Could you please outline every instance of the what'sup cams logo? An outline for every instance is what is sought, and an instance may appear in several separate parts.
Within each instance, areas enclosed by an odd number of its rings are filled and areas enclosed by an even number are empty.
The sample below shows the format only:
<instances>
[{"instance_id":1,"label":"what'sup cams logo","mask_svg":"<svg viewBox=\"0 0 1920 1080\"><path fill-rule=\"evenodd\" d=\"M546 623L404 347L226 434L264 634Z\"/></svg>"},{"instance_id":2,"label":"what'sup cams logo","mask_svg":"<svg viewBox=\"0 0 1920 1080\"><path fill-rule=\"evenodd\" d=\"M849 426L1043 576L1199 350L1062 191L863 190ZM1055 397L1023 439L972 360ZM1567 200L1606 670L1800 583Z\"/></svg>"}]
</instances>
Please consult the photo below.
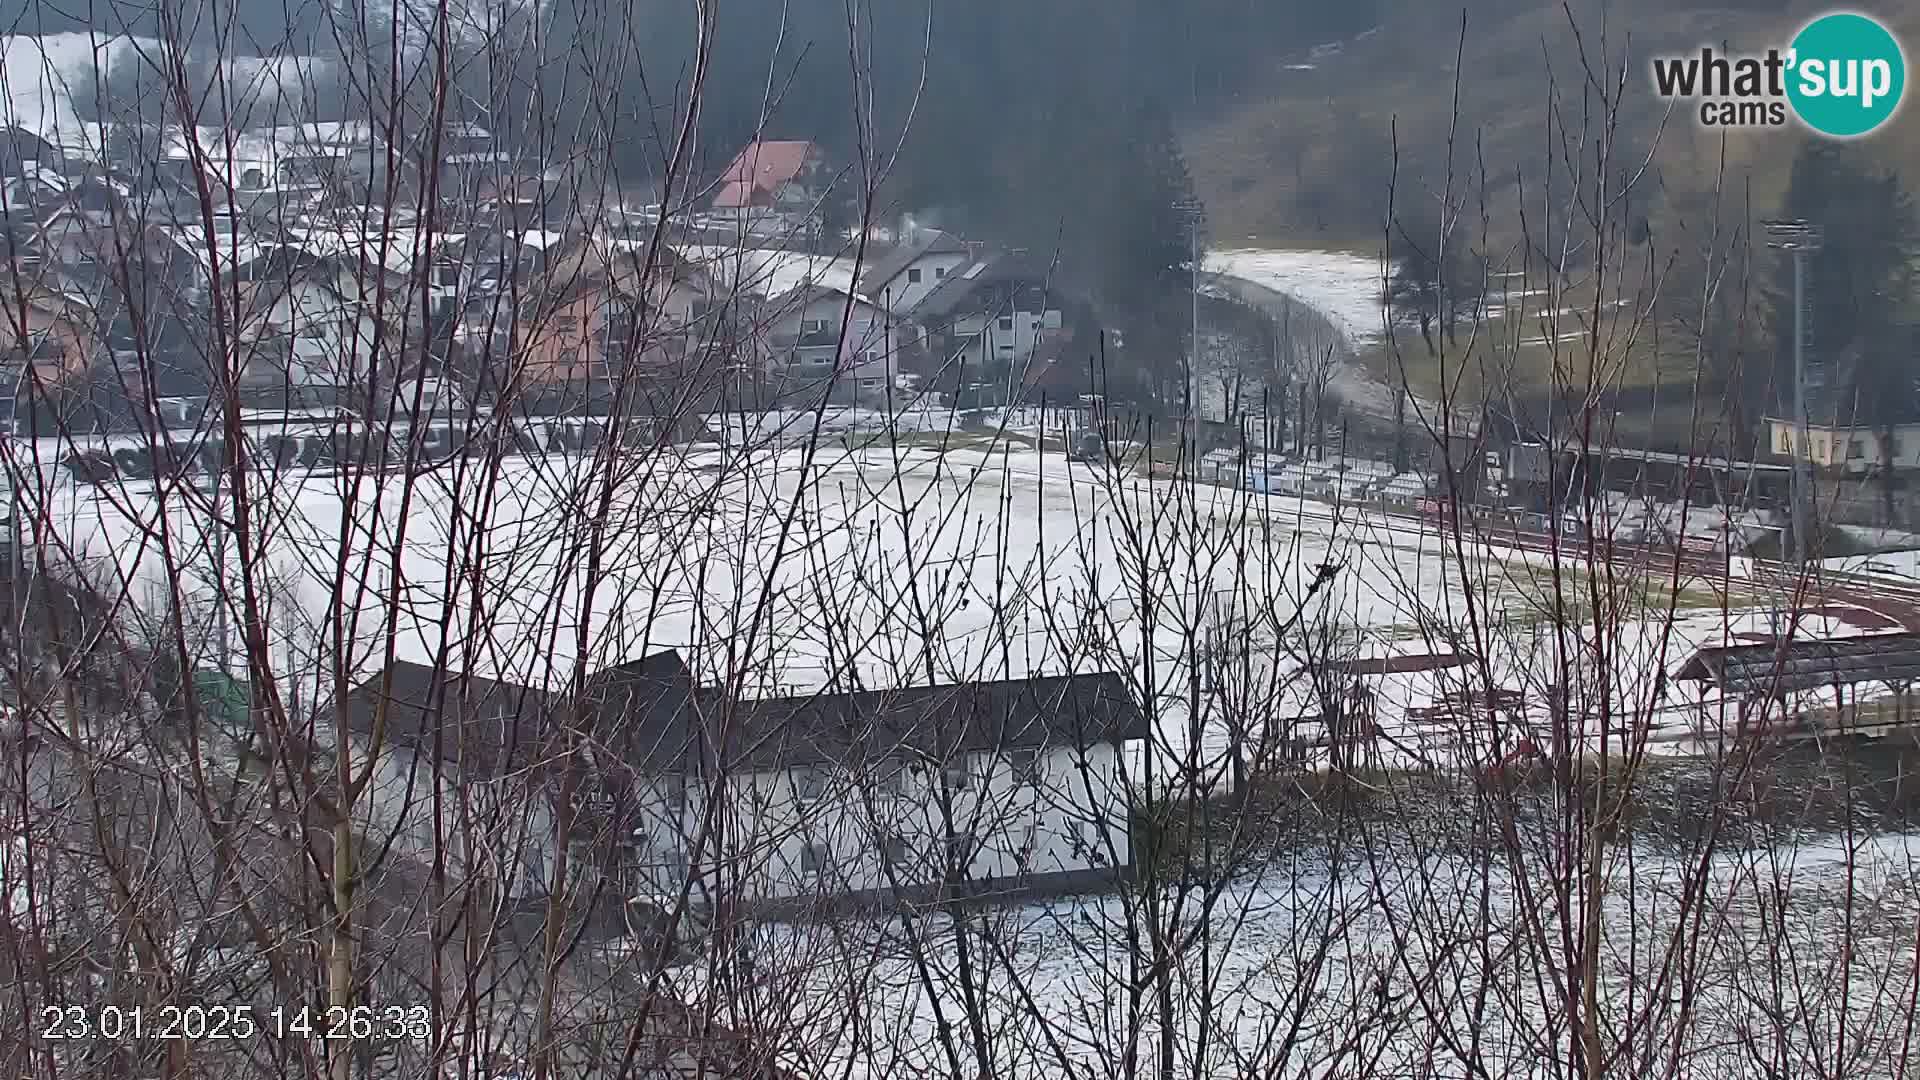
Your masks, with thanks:
<instances>
[{"instance_id":1,"label":"what'sup cams logo","mask_svg":"<svg viewBox=\"0 0 1920 1080\"><path fill-rule=\"evenodd\" d=\"M1658 57L1653 60L1653 83L1660 97L1697 103L1697 117L1704 127L1783 127L1792 115L1816 133L1840 139L1866 135L1887 123L1898 111L1906 86L1906 61L1899 41L1876 19L1853 12L1825 14L1804 26L1786 49L1772 48L1760 55L1730 55L1705 47L1696 55Z\"/></svg>"}]
</instances>

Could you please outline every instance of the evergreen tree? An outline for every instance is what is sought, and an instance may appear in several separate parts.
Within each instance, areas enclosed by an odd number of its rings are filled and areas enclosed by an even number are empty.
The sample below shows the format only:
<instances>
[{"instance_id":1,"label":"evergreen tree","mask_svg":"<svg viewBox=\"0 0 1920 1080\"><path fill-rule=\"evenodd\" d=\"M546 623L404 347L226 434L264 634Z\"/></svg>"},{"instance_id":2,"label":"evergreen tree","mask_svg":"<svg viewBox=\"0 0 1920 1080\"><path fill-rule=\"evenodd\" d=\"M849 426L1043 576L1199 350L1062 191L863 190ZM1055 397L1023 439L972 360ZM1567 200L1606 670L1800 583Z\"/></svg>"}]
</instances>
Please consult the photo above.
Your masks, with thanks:
<instances>
[{"instance_id":1,"label":"evergreen tree","mask_svg":"<svg viewBox=\"0 0 1920 1080\"><path fill-rule=\"evenodd\" d=\"M1443 237L1438 216L1421 207L1395 216L1391 238L1395 267L1389 282L1389 302L1399 318L1419 325L1423 338L1433 345L1433 325L1437 322L1450 344L1457 343L1455 329L1460 319L1469 318L1485 292L1487 261L1464 242L1465 224Z\"/></svg>"},{"instance_id":2,"label":"evergreen tree","mask_svg":"<svg viewBox=\"0 0 1920 1080\"><path fill-rule=\"evenodd\" d=\"M1912 362L1914 268L1917 231L1913 203L1895 174L1876 165L1863 149L1851 144L1809 138L1796 157L1781 217L1806 220L1823 230L1822 248L1808 258L1808 382L1825 392L1808 394L1815 419L1846 420L1875 429L1881 441L1890 440L1892 426L1913 417L1917 403ZM1792 359L1795 324L1792 259L1781 258L1769 300L1770 323L1775 337L1781 414L1790 414L1793 389ZM1883 490L1890 505L1891 484Z\"/></svg>"},{"instance_id":3,"label":"evergreen tree","mask_svg":"<svg viewBox=\"0 0 1920 1080\"><path fill-rule=\"evenodd\" d=\"M1089 252L1097 268L1095 287L1103 299L1123 314L1134 366L1151 365L1138 373L1164 381L1179 375L1199 344L1190 340L1190 293L1198 267L1193 264L1196 233L1204 251L1205 221L1168 115L1158 102L1148 101L1135 108L1105 175L1103 197L1086 211ZM1182 390L1176 387L1166 405L1181 405Z\"/></svg>"}]
</instances>

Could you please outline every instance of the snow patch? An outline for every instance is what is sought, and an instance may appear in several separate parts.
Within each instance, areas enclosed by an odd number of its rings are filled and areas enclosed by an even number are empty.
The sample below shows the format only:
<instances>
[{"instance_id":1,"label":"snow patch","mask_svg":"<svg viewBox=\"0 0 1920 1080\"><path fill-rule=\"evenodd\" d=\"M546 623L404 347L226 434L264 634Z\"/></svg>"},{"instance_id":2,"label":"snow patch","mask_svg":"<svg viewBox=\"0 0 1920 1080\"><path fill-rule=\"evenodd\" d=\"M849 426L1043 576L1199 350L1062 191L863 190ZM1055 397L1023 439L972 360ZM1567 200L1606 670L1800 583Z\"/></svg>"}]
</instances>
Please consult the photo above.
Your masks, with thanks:
<instances>
[{"instance_id":1,"label":"snow patch","mask_svg":"<svg viewBox=\"0 0 1920 1080\"><path fill-rule=\"evenodd\" d=\"M681 254L701 267L727 289L772 297L788 291L807 281L844 292L852 290L856 275L855 258L780 249L765 249L712 245L690 245L681 249Z\"/></svg>"},{"instance_id":2,"label":"snow patch","mask_svg":"<svg viewBox=\"0 0 1920 1080\"><path fill-rule=\"evenodd\" d=\"M1286 294L1325 315L1345 337L1352 347L1384 338L1389 314L1383 301L1384 277L1380 259L1350 252L1253 249L1229 249L1209 253L1204 264L1207 269L1233 276Z\"/></svg>"}]
</instances>

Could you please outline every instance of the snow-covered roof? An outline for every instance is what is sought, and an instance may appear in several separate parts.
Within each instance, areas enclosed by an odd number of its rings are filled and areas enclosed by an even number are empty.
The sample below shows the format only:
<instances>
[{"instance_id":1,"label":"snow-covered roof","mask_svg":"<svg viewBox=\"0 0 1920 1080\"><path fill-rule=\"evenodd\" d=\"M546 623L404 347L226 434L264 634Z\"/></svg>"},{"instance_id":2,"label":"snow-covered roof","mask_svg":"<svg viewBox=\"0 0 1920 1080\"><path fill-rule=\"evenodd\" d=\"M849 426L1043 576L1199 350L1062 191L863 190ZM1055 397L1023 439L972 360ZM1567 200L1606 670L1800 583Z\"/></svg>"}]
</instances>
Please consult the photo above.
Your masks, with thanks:
<instances>
[{"instance_id":1,"label":"snow-covered roof","mask_svg":"<svg viewBox=\"0 0 1920 1080\"><path fill-rule=\"evenodd\" d=\"M679 250L682 256L702 269L723 288L763 296L777 296L790 291L805 281L846 292L854 289L854 259L798 251L714 245L686 245Z\"/></svg>"}]
</instances>

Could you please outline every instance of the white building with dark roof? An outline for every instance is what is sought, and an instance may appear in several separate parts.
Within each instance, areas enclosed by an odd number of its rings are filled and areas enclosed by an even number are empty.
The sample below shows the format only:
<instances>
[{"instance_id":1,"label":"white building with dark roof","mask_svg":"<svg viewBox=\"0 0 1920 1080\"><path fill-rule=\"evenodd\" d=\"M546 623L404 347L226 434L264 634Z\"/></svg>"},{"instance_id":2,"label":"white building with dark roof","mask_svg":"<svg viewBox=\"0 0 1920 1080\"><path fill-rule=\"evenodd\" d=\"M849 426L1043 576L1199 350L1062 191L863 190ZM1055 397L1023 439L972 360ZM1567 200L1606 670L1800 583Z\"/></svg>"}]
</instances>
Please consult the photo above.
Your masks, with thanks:
<instances>
[{"instance_id":1,"label":"white building with dark roof","mask_svg":"<svg viewBox=\"0 0 1920 1080\"><path fill-rule=\"evenodd\" d=\"M363 756L378 752L375 815L400 850L432 850L432 800L490 815L510 810L518 825L511 852L490 851L505 892L519 903L541 904L554 878L561 811L571 821L568 861L616 897L676 896L690 881L696 894L751 906L804 907L817 903L894 902L1100 887L1132 868L1127 761L1148 736L1148 724L1119 676L1108 673L749 700L694 685L687 667L670 651L590 675L582 698L400 662L353 691L352 718ZM616 899L599 921L611 933L623 924ZM378 715L382 744L370 743Z\"/></svg>"},{"instance_id":2,"label":"white building with dark roof","mask_svg":"<svg viewBox=\"0 0 1920 1080\"><path fill-rule=\"evenodd\" d=\"M951 274L961 272L973 259L973 251L967 243L942 230L909 225L901 231L899 245L876 262L860 277L858 291L892 312L909 312Z\"/></svg>"}]
</instances>

